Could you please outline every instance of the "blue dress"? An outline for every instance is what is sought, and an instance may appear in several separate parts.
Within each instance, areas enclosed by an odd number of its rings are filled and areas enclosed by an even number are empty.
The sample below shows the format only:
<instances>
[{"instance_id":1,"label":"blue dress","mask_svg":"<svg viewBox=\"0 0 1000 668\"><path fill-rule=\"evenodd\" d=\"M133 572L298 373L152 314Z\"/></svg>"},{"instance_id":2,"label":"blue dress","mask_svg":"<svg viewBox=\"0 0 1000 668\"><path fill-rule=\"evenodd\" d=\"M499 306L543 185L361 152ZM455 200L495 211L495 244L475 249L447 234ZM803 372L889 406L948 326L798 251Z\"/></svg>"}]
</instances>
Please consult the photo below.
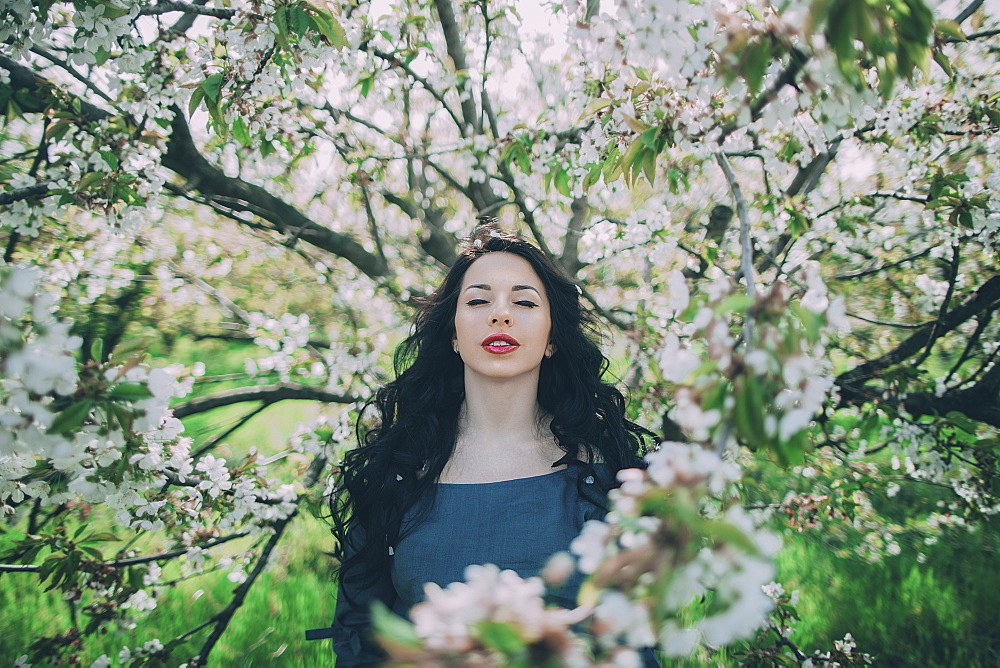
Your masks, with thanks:
<instances>
[{"instance_id":1,"label":"blue dress","mask_svg":"<svg viewBox=\"0 0 1000 668\"><path fill-rule=\"evenodd\" d=\"M443 587L464 579L464 569L471 564L493 563L501 569L512 569L524 578L538 575L551 555L567 549L588 519L601 519L606 512L602 502L606 490L614 486L615 471L610 465L596 464L590 474L584 467L575 466L543 475L489 483L459 484L437 483L432 510L421 517L424 502L420 502L404 517L398 544L392 547L390 574L372 587L362 588L341 583L332 627L306 632L309 639L333 637L338 667L379 665L379 655L368 639L370 629L369 608L376 599L404 618L410 609L424 598L424 583L434 582ZM558 590L551 592L550 603L573 609L583 575L577 572ZM350 535L344 549L350 552Z\"/></svg>"}]
</instances>

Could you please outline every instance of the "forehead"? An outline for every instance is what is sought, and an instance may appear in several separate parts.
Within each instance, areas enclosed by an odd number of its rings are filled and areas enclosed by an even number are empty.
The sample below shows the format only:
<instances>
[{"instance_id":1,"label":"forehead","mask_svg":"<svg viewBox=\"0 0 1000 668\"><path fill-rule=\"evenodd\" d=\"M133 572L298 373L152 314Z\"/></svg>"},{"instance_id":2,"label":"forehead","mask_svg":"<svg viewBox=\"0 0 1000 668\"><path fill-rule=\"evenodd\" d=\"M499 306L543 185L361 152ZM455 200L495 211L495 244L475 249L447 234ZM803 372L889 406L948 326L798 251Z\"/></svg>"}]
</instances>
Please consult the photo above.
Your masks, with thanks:
<instances>
[{"instance_id":1,"label":"forehead","mask_svg":"<svg viewBox=\"0 0 1000 668\"><path fill-rule=\"evenodd\" d=\"M515 285L527 285L535 288L540 292L545 292L541 280L529 262L520 256L505 252L492 252L481 256L473 262L466 272L463 279L462 288L472 285L482 284L489 285L493 289L509 289Z\"/></svg>"}]
</instances>

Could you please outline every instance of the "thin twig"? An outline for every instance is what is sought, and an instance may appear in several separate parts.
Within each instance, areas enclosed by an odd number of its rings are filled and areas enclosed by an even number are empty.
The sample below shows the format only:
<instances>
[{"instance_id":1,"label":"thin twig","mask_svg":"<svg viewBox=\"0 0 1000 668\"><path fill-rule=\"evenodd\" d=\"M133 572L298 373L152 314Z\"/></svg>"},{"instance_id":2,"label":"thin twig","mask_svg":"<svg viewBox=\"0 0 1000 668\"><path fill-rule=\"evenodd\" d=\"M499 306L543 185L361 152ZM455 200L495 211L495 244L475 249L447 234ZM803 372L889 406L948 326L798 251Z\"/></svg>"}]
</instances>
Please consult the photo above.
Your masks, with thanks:
<instances>
[{"instance_id":1,"label":"thin twig","mask_svg":"<svg viewBox=\"0 0 1000 668\"><path fill-rule=\"evenodd\" d=\"M213 450L226 438L246 424L246 423L265 409L271 405L264 401L261 405L248 412L236 421L233 425L191 454L191 460L197 460L204 454Z\"/></svg>"},{"instance_id":2,"label":"thin twig","mask_svg":"<svg viewBox=\"0 0 1000 668\"><path fill-rule=\"evenodd\" d=\"M904 324L894 323L867 318L851 312L845 312L846 316L876 325L901 329L921 329L937 322L933 320L915 324Z\"/></svg>"},{"instance_id":3,"label":"thin twig","mask_svg":"<svg viewBox=\"0 0 1000 668\"><path fill-rule=\"evenodd\" d=\"M157 554L105 562L100 562L100 566L104 567L119 568L170 559L185 555L191 548L207 549L249 535L249 532L246 531L211 540L202 545L179 549ZM18 565L0 564L0 572L38 572L41 567L36 565Z\"/></svg>"},{"instance_id":4,"label":"thin twig","mask_svg":"<svg viewBox=\"0 0 1000 668\"><path fill-rule=\"evenodd\" d=\"M286 529L298 513L298 504L305 495L301 495L295 500L296 507L288 516L276 522L273 526L274 532L263 549L252 571L244 582L234 590L233 599L227 607L210 620L215 623L215 627L197 655L190 664L193 668L207 664L210 653L227 628L234 614L242 605L248 592L267 566L271 555ZM315 485L327 462L326 457L318 456L312 461L303 481L303 485L307 490Z\"/></svg>"},{"instance_id":5,"label":"thin twig","mask_svg":"<svg viewBox=\"0 0 1000 668\"><path fill-rule=\"evenodd\" d=\"M928 248L924 250L906 257L895 262L884 264L880 266L849 274L842 274L832 277L836 280L851 280L865 277L879 273L888 269L894 268L906 263L930 254L932 249Z\"/></svg>"},{"instance_id":6,"label":"thin twig","mask_svg":"<svg viewBox=\"0 0 1000 668\"><path fill-rule=\"evenodd\" d=\"M92 82L77 71L69 62L54 55L42 48L37 46L32 46L30 51L46 59L62 68L74 78L81 82L86 88L114 107L114 101L110 96L100 89Z\"/></svg>"},{"instance_id":7,"label":"thin twig","mask_svg":"<svg viewBox=\"0 0 1000 668\"><path fill-rule=\"evenodd\" d=\"M753 251L749 217L749 208L738 181L727 158L719 149L716 153L716 158L722 170L736 204L741 227L740 231L741 247L741 269L746 285L746 292L752 299L756 297L756 290L753 278ZM752 320L748 312L745 316L743 330L743 338L747 351L752 347Z\"/></svg>"},{"instance_id":8,"label":"thin twig","mask_svg":"<svg viewBox=\"0 0 1000 668\"><path fill-rule=\"evenodd\" d=\"M213 298L228 311L248 324L252 321L249 313L238 306L215 288L203 280L193 275L182 271L174 264L168 262L168 267L176 277L189 282Z\"/></svg>"}]
</instances>

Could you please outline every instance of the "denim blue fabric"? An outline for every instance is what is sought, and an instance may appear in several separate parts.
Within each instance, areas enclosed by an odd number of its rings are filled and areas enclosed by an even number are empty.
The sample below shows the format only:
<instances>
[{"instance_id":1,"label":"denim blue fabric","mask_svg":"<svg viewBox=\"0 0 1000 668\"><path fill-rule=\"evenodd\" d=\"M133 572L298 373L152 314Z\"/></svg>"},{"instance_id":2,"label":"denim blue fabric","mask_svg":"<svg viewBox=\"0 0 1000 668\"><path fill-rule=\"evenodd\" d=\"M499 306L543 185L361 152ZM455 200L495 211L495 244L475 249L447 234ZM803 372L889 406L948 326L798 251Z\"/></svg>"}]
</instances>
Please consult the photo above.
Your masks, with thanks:
<instances>
[{"instance_id":1,"label":"denim blue fabric","mask_svg":"<svg viewBox=\"0 0 1000 668\"><path fill-rule=\"evenodd\" d=\"M592 498L603 499L605 491L614 485L615 472L610 465L596 464L594 477L576 466L543 475L489 483L463 484L438 484L431 509L426 515L421 501L405 516L397 545L392 546L391 572L374 587L362 589L341 584L332 628L309 631L312 638L333 638L339 668L379 665L379 652L366 639L371 628L368 611L373 600L379 600L402 617L424 598L424 584L432 582L443 587L463 579L468 565L492 563L502 569L512 569L525 578L537 575L552 554L566 549L588 519L602 519L606 510L580 494L580 485L593 490ZM574 607L583 575L578 572L552 594L550 603L569 608ZM345 549L350 550L351 543L361 538L349 535Z\"/></svg>"},{"instance_id":2,"label":"denim blue fabric","mask_svg":"<svg viewBox=\"0 0 1000 668\"><path fill-rule=\"evenodd\" d=\"M412 531L405 518L401 533L403 537L394 548L391 571L394 584L402 605L408 609L423 599L425 582L443 586L463 579L467 565L491 563L502 569L512 569L524 578L536 576L552 554L569 548L570 541L579 534L586 519L603 515L603 510L581 498L577 490L577 478L571 468L534 477L480 484L438 484L433 508L428 516ZM573 607L582 576L578 574L561 589L555 592L554 603L564 607ZM418 517L423 504L418 504L406 519Z\"/></svg>"}]
</instances>

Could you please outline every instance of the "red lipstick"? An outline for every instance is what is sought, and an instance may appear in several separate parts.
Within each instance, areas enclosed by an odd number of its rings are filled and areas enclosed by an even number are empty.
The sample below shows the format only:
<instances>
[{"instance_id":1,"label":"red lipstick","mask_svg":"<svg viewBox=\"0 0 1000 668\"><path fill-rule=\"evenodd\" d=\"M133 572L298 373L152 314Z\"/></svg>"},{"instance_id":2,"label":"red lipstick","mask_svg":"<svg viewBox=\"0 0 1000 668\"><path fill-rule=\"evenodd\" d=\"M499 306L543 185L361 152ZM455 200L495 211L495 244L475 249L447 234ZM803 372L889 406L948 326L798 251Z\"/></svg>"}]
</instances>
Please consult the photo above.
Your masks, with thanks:
<instances>
[{"instance_id":1,"label":"red lipstick","mask_svg":"<svg viewBox=\"0 0 1000 668\"><path fill-rule=\"evenodd\" d=\"M481 345L484 349L491 353L498 354L503 354L512 352L519 348L519 343L511 336L504 334L492 334L484 339Z\"/></svg>"}]
</instances>

